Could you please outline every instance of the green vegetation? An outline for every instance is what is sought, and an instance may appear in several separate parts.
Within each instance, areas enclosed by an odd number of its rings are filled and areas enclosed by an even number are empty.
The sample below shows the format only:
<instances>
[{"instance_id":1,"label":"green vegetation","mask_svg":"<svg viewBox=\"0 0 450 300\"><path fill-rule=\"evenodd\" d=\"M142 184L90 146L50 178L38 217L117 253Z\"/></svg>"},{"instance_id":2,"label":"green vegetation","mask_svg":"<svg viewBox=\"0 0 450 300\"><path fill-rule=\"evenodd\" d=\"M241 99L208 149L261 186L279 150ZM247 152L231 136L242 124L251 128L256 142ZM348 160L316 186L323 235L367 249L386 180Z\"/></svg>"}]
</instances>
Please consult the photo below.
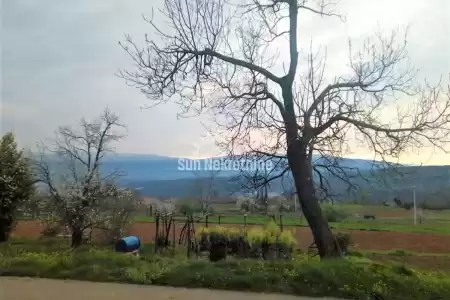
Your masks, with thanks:
<instances>
[{"instance_id":1,"label":"green vegetation","mask_svg":"<svg viewBox=\"0 0 450 300\"><path fill-rule=\"evenodd\" d=\"M199 240L199 251L209 251L209 256L211 261L216 261L226 259L227 255L235 255L241 258L254 258L267 260L284 258L285 259L290 259L294 247L297 242L292 231L287 230L282 231L275 222L271 221L264 227L254 227L248 230L242 228L228 228L220 226L210 227L209 228L203 227L196 233Z\"/></svg>"},{"instance_id":2,"label":"green vegetation","mask_svg":"<svg viewBox=\"0 0 450 300\"><path fill-rule=\"evenodd\" d=\"M351 215L342 206L330 205L322 205L322 210L324 215L328 222L340 222L346 220Z\"/></svg>"},{"instance_id":3,"label":"green vegetation","mask_svg":"<svg viewBox=\"0 0 450 300\"><path fill-rule=\"evenodd\" d=\"M361 222L343 223L329 223L333 229L344 230L356 230L379 231L406 232L429 233L446 234L450 234L450 229L449 224L443 223L435 223L432 225L418 225L408 224L382 223L374 221L359 221Z\"/></svg>"},{"instance_id":4,"label":"green vegetation","mask_svg":"<svg viewBox=\"0 0 450 300\"><path fill-rule=\"evenodd\" d=\"M195 233L199 237L204 236L217 235L221 235L227 238L231 239L236 238L241 236L245 236L245 240L250 244L261 243L263 242L272 243L278 242L283 243L290 247L294 246L297 243L292 232L287 230L281 232L279 228L274 222L269 222L265 228L260 228L256 227L252 228L245 232L239 228L227 228L219 226L208 228L202 227Z\"/></svg>"},{"instance_id":5,"label":"green vegetation","mask_svg":"<svg viewBox=\"0 0 450 300\"><path fill-rule=\"evenodd\" d=\"M450 210L432 211L424 210L418 217L419 223L414 226L413 215L413 211L406 211L403 209L378 205L372 205L350 204L322 204L323 210L330 224L331 228L341 230L391 231L396 232L412 232L423 233L450 234ZM237 210L235 204L212 204L215 214L208 217L208 222L212 224L263 225L274 218L270 215L266 215L254 213L249 213L245 215ZM300 212L283 213L282 220L282 225L289 226L309 227L306 221ZM135 218L135 222L155 222L154 217L148 216L141 216ZM374 215L376 220L364 219L364 215ZM199 215L198 222L201 223L207 222L205 218ZM280 224L279 213L275 213L277 223ZM186 219L182 212L178 219Z\"/></svg>"},{"instance_id":6,"label":"green vegetation","mask_svg":"<svg viewBox=\"0 0 450 300\"><path fill-rule=\"evenodd\" d=\"M437 256L444 257L450 257L450 253L435 253L417 252L399 249L395 250L394 248L393 250L385 251L381 251L379 250L375 251L371 250L365 251L351 251L348 255L359 257L369 257L372 255L380 255L397 256L401 257L408 256L430 256L439 257Z\"/></svg>"},{"instance_id":7,"label":"green vegetation","mask_svg":"<svg viewBox=\"0 0 450 300\"><path fill-rule=\"evenodd\" d=\"M30 166L29 161L24 155L22 151L18 150L13 133L7 133L0 139L0 243L8 240L19 206L24 202L30 198L34 191L34 182Z\"/></svg>"},{"instance_id":8,"label":"green vegetation","mask_svg":"<svg viewBox=\"0 0 450 300\"><path fill-rule=\"evenodd\" d=\"M24 276L101 281L195 287L286 293L300 295L341 297L348 299L367 299L425 300L450 299L450 274L420 271L396 264L390 265L373 262L366 258L351 257L338 261L322 261L311 259L304 255L296 255L292 261L229 260L213 263L202 259L188 260L182 254L169 257L153 254L152 247L145 244L143 251L139 257L111 252L107 247L83 246L73 251L69 249L68 242L50 239L32 241L22 240L11 241L0 246L0 274L12 276Z\"/></svg>"},{"instance_id":9,"label":"green vegetation","mask_svg":"<svg viewBox=\"0 0 450 300\"><path fill-rule=\"evenodd\" d=\"M402 223L389 220L384 221L378 220L348 220L350 221L330 222L331 228L341 230L356 230L379 231L408 232L446 234L450 234L450 222L439 222L435 221L429 224L420 224L416 225L409 223L402 222ZM255 216L251 215L247 216L245 221L243 215L228 215L220 218L220 224L253 225L263 225L273 218L268 216L258 215ZM287 215L282 218L283 225L288 226L293 226L306 227L308 226L305 220L297 216L291 216ZM137 217L134 222L154 222L156 218L152 217ZM219 216L210 216L207 221L212 224L219 224ZM199 222L203 224L206 220L202 218ZM176 219L184 220L183 216ZM279 219L277 219L277 223L279 223Z\"/></svg>"}]
</instances>

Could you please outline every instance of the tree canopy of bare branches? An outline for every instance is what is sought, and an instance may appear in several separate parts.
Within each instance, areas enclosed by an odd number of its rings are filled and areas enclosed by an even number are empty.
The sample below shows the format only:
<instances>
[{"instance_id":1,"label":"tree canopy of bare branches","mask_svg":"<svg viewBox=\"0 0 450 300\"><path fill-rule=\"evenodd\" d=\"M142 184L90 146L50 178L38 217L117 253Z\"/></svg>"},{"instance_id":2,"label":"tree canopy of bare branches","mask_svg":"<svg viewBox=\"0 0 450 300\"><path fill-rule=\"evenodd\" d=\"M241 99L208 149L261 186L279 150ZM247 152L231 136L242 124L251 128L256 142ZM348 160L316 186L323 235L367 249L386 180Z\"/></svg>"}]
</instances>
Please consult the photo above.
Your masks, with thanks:
<instances>
[{"instance_id":1,"label":"tree canopy of bare branches","mask_svg":"<svg viewBox=\"0 0 450 300\"><path fill-rule=\"evenodd\" d=\"M198 200L199 207L203 215L207 215L210 211L210 206L214 198L217 198L217 192L216 188L217 183L216 180L219 175L220 170L210 170L206 172L193 172L196 178L193 184L192 191Z\"/></svg>"},{"instance_id":2,"label":"tree canopy of bare branches","mask_svg":"<svg viewBox=\"0 0 450 300\"><path fill-rule=\"evenodd\" d=\"M331 0L254 0L235 3L224 0L165 0L164 7L158 12L164 19L164 29L150 19L146 19L153 33L145 37L144 46L139 46L129 35L122 45L134 62L136 68L121 73L127 82L139 88L155 104L173 101L179 104L184 113L208 111L213 112L218 127L223 130L225 138L223 145L232 153L248 153L266 156L286 161L283 173L290 171L294 179L300 205L310 226L321 257L335 257L341 255L319 205L313 180L316 175L321 187L326 187L324 171L346 182L348 170L339 167L339 158L345 154L349 147L358 143L372 152L377 159L388 161L415 147L430 145L446 150L450 128L450 91L444 84L421 84L416 81L416 71L408 57L406 38L397 30L385 36L381 30L357 49L349 42L348 71L331 78L326 73L326 53L311 51L302 57L299 49L305 45L298 37L299 15L307 13L324 17L342 17L336 10L337 4ZM278 49L289 49L282 55L273 50L273 45L279 45ZM313 154L320 155L321 160L315 163ZM382 115L396 110L388 119Z\"/></svg>"},{"instance_id":3,"label":"tree canopy of bare branches","mask_svg":"<svg viewBox=\"0 0 450 300\"><path fill-rule=\"evenodd\" d=\"M118 228L114 228L119 223L124 226L128 216L137 204L137 197L131 190L121 189L115 185L115 178L121 174L116 171L105 174L101 172L102 163L108 153L114 151L111 144L122 139L123 135L119 133L119 129L124 129L117 116L106 109L98 119L93 121L82 120L80 129L76 130L69 127L60 127L57 132L54 146L41 145L40 150L40 156L35 160L36 170L40 180L44 185L50 197L62 220L72 230L72 246L76 247L81 244L84 231L88 228L96 227L107 230L115 230L118 235Z\"/></svg>"}]
</instances>

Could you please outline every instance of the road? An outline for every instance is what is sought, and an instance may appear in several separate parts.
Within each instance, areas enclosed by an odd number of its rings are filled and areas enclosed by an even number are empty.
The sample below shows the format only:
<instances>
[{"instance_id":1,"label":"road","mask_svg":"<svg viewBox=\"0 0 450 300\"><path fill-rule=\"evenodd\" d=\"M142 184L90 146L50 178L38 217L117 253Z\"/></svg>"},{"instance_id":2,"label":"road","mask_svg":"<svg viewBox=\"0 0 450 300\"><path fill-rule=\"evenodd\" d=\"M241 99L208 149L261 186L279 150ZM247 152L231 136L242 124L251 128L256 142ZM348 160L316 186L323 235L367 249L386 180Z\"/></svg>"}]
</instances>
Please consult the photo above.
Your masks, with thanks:
<instances>
[{"instance_id":1,"label":"road","mask_svg":"<svg viewBox=\"0 0 450 300\"><path fill-rule=\"evenodd\" d=\"M101 300L105 299L112 300L121 299L144 300L175 300L179 299L188 300L197 300L201 299L214 300L228 300L232 299L249 300L338 300L330 298L317 298L299 297L286 295L264 294L241 292L212 290L204 289L189 289L168 287L133 285L129 284L107 283L97 283L67 280L58 280L6 277L0 277L0 299L11 300Z\"/></svg>"}]
</instances>

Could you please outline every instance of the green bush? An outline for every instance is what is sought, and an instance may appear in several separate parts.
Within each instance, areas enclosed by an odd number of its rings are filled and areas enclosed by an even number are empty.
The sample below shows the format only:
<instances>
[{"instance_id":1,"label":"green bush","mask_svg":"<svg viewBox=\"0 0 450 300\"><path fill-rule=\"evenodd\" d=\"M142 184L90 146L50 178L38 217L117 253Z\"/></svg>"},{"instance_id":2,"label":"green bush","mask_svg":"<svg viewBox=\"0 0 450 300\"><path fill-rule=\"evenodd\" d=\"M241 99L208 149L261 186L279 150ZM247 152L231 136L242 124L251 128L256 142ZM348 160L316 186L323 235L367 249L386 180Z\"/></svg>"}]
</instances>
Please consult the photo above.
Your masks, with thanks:
<instances>
[{"instance_id":1,"label":"green bush","mask_svg":"<svg viewBox=\"0 0 450 300\"><path fill-rule=\"evenodd\" d=\"M338 297L349 299L369 300L373 299L398 300L427 300L450 299L450 275L441 273L421 272L398 265L386 265L355 257L350 259L323 261L316 259L309 259L304 255L300 255L291 261L231 260L213 263L203 260L189 260L185 258L171 258L153 254L149 252L138 257L117 253L113 253L109 250L96 248L86 248L81 251L36 252L22 251L5 252L4 246L0 251L0 274L14 276L35 276L53 278L163 285L256 291L261 292L275 292L307 296L330 297Z\"/></svg>"},{"instance_id":2,"label":"green bush","mask_svg":"<svg viewBox=\"0 0 450 300\"><path fill-rule=\"evenodd\" d=\"M334 205L322 205L322 207L323 213L328 222L340 222L346 220L349 216L349 215L345 210Z\"/></svg>"},{"instance_id":3,"label":"green bush","mask_svg":"<svg viewBox=\"0 0 450 300\"><path fill-rule=\"evenodd\" d=\"M336 242L339 247L340 251L345 255L347 255L351 246L352 246L352 242L350 234L346 233L336 233L334 235Z\"/></svg>"},{"instance_id":4,"label":"green bush","mask_svg":"<svg viewBox=\"0 0 450 300\"><path fill-rule=\"evenodd\" d=\"M188 216L194 214L196 211L195 206L192 204L187 202L183 202L177 209L179 213L185 216Z\"/></svg>"},{"instance_id":5,"label":"green bush","mask_svg":"<svg viewBox=\"0 0 450 300\"><path fill-rule=\"evenodd\" d=\"M290 259L293 248L296 242L293 232L286 230L282 231L274 221L271 221L263 228L254 227L247 231L237 228L229 228L218 226L207 228L200 228L196 233L199 240L199 248L202 252L207 250L217 252L217 255L212 255L221 259L225 259L225 252L231 255L238 255L242 257L253 258L275 259L278 258Z\"/></svg>"}]
</instances>

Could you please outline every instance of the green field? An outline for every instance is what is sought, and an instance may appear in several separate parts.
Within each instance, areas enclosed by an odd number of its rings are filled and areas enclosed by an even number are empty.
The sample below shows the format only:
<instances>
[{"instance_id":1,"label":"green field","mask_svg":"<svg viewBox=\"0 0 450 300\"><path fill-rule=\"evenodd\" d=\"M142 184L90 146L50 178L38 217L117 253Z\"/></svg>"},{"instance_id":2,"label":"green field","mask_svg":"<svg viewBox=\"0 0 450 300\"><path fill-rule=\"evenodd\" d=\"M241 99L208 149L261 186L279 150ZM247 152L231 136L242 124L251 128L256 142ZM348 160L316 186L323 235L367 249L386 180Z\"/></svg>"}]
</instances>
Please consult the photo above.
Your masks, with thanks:
<instances>
[{"instance_id":1,"label":"green field","mask_svg":"<svg viewBox=\"0 0 450 300\"><path fill-rule=\"evenodd\" d=\"M414 223L413 211L407 211L403 209L380 206L369 206L349 204L337 204L334 207L346 215L345 219L338 222L330 222L330 226L335 229L348 230L390 231L399 232L412 232L425 233L450 234L450 210L438 211L422 211L422 217L418 217L416 226ZM238 211L233 204L217 204L213 206L214 214L208 217L208 223L218 224L220 214L220 224L257 225L263 225L268 223L273 218L267 215L249 214L245 217L244 214ZM305 218L298 213L287 213L282 215L282 223L286 226L308 226ZM155 222L155 217L139 216L134 219L138 222ZM361 217L366 214L376 215L376 220L366 220ZM275 214L277 223L280 223L280 214ZM205 218L199 218L199 222L205 222ZM176 219L185 220L185 217L180 216Z\"/></svg>"},{"instance_id":2,"label":"green field","mask_svg":"<svg viewBox=\"0 0 450 300\"><path fill-rule=\"evenodd\" d=\"M442 222L434 222L426 225L420 224L416 225L412 224L382 223L376 221L366 220L368 221L338 222L329 222L332 229L351 230L385 231L404 232L430 233L445 234L450 234L450 223ZM248 216L246 224L249 225L265 225L272 219L266 216ZM294 226L307 227L306 221L297 218L289 217L283 217L283 225L288 226ZM244 225L245 223L242 216L229 216L221 218L220 224L229 224ZM134 220L137 222L155 222L155 217L138 217ZM209 217L208 222L212 224L218 224L218 217ZM177 220L186 220L182 217L177 217Z\"/></svg>"}]
</instances>

